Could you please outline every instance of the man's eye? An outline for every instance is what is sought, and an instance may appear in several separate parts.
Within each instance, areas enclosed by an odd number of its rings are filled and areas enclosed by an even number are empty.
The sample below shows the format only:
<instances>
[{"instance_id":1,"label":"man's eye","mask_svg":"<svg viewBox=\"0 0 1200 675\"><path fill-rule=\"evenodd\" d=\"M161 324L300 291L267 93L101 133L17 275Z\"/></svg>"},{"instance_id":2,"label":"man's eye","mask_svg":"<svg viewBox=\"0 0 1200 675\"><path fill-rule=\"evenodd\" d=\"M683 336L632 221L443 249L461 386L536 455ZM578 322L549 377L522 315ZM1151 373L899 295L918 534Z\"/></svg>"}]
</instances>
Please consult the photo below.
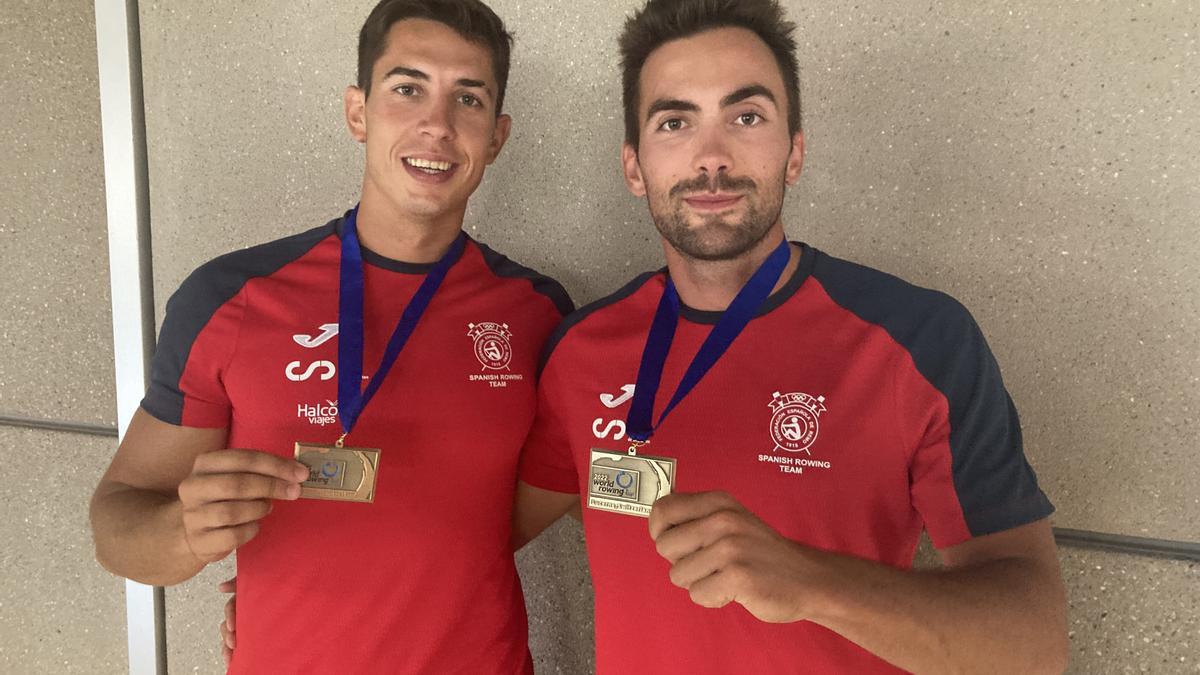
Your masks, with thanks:
<instances>
[{"instance_id":1,"label":"man's eye","mask_svg":"<svg viewBox=\"0 0 1200 675\"><path fill-rule=\"evenodd\" d=\"M744 126L752 126L759 123L762 119L762 117L756 113L743 113L737 117L737 123Z\"/></svg>"},{"instance_id":2,"label":"man's eye","mask_svg":"<svg viewBox=\"0 0 1200 675\"><path fill-rule=\"evenodd\" d=\"M660 125L659 129L665 131L677 131L683 128L684 124L683 120L677 118L673 118L665 121Z\"/></svg>"},{"instance_id":3,"label":"man's eye","mask_svg":"<svg viewBox=\"0 0 1200 675\"><path fill-rule=\"evenodd\" d=\"M473 95L469 94L463 94L460 98L460 102L468 106L475 107L481 107L482 103L479 98Z\"/></svg>"},{"instance_id":4,"label":"man's eye","mask_svg":"<svg viewBox=\"0 0 1200 675\"><path fill-rule=\"evenodd\" d=\"M413 96L416 92L416 88L412 85L400 85L394 88L395 92L403 96Z\"/></svg>"}]
</instances>

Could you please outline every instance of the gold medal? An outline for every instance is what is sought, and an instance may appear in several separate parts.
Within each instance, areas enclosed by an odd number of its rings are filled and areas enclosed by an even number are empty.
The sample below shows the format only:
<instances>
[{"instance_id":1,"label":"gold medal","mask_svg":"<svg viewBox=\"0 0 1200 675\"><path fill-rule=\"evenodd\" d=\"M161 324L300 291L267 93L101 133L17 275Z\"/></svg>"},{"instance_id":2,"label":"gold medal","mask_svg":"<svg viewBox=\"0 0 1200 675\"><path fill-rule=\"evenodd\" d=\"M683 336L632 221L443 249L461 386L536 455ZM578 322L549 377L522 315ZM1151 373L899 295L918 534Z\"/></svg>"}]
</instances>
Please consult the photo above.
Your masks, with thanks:
<instances>
[{"instance_id":1,"label":"gold medal","mask_svg":"<svg viewBox=\"0 0 1200 675\"><path fill-rule=\"evenodd\" d=\"M654 502L672 492L675 479L676 460L671 458L645 456L636 454L637 445L633 445L628 452L613 452L596 448L591 449L588 491L588 508L635 516L648 517Z\"/></svg>"},{"instance_id":2,"label":"gold medal","mask_svg":"<svg viewBox=\"0 0 1200 675\"><path fill-rule=\"evenodd\" d=\"M301 497L306 498L370 503L374 500L380 449L343 447L340 438L335 445L295 442L295 459L308 467L310 472L308 479L301 483Z\"/></svg>"}]
</instances>

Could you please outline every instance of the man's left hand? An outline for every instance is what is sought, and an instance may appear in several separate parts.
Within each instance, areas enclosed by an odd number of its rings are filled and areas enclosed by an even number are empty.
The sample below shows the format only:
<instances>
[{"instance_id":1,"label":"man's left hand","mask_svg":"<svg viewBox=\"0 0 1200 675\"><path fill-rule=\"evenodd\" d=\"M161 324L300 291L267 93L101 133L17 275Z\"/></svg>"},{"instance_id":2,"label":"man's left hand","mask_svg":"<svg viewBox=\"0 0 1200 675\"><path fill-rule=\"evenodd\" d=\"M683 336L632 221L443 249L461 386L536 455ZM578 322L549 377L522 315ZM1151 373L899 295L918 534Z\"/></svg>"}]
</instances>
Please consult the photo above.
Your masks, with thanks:
<instances>
[{"instance_id":1,"label":"man's left hand","mask_svg":"<svg viewBox=\"0 0 1200 675\"><path fill-rule=\"evenodd\" d=\"M672 493L656 502L649 517L649 529L659 554L671 563L670 578L673 584L688 591L693 602L704 607L718 608L736 601L763 622L784 623L802 620L808 617L815 577L818 572L818 552L781 536L726 492Z\"/></svg>"},{"instance_id":2,"label":"man's left hand","mask_svg":"<svg viewBox=\"0 0 1200 675\"><path fill-rule=\"evenodd\" d=\"M230 593L231 595L224 608L224 619L220 625L220 631L222 643L222 656L227 669L231 664L233 653L236 643L235 623L236 613L236 576L218 585L218 591L225 593Z\"/></svg>"}]
</instances>

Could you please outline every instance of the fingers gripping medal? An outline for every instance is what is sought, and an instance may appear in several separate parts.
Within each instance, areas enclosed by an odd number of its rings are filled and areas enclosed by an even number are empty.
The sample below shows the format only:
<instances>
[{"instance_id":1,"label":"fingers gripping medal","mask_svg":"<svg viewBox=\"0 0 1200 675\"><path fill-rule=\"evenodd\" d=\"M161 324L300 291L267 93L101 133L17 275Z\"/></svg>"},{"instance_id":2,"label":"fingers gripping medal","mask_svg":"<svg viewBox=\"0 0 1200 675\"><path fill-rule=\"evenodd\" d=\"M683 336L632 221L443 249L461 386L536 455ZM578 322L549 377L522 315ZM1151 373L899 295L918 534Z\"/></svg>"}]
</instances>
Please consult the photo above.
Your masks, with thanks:
<instances>
[{"instance_id":1,"label":"fingers gripping medal","mask_svg":"<svg viewBox=\"0 0 1200 675\"><path fill-rule=\"evenodd\" d=\"M403 312L390 338L379 366L364 390L362 384L364 345L364 277L361 251L356 232L357 206L345 218L341 244L338 347L338 416L344 432L334 444L295 442L294 457L309 468L309 478L301 484L301 497L358 502L374 502L380 450L376 448L346 447L345 441L363 410L378 390L429 306L438 288L465 248L465 234L460 233L445 255L434 265Z\"/></svg>"},{"instance_id":2,"label":"fingers gripping medal","mask_svg":"<svg viewBox=\"0 0 1200 675\"><path fill-rule=\"evenodd\" d=\"M663 370L679 319L680 300L672 280L668 279L645 344L626 424L631 443L626 454L593 447L590 455L588 493L588 508L644 517L648 517L654 502L673 491L676 475L676 459L640 455L639 450L646 445L667 416L688 394L726 351L768 298L786 267L790 256L790 245L785 239L768 257L737 295L707 337L687 369L674 395L659 416L657 423L652 424L653 409Z\"/></svg>"}]
</instances>

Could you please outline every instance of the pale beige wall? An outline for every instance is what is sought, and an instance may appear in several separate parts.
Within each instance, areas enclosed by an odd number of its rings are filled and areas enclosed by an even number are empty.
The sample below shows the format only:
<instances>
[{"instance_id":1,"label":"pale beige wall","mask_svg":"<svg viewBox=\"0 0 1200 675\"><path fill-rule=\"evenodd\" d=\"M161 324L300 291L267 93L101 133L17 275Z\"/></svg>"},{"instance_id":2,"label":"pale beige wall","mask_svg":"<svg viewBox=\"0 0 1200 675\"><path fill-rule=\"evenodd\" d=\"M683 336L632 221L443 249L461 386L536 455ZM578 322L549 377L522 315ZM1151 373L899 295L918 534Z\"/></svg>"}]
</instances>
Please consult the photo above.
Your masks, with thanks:
<instances>
[{"instance_id":1,"label":"pale beige wall","mask_svg":"<svg viewBox=\"0 0 1200 675\"><path fill-rule=\"evenodd\" d=\"M0 416L113 425L115 412L94 22L91 1L69 0L53 3L0 0ZM0 673L116 673L126 668L123 584L94 564L86 514L87 500L116 443L113 439L0 426L0 622Z\"/></svg>"},{"instance_id":2,"label":"pale beige wall","mask_svg":"<svg viewBox=\"0 0 1200 675\"><path fill-rule=\"evenodd\" d=\"M1196 463L1200 320L1200 279L1190 215L1200 208L1200 145L1194 120L1200 98L1186 72L1198 69L1196 12L1192 5L1132 6L1126 3L1051 6L1029 3L787 3L799 30L809 152L806 171L785 212L792 237L950 292L971 307L993 343L1025 422L1029 455L1059 510L1059 525L1147 536L1195 538L1200 476ZM249 244L322 223L352 202L359 182L361 155L342 129L340 91L353 77L355 31L372 2L309 10L286 3L214 3L203 10L149 5L143 8L159 302L194 265L236 243ZM508 106L515 119L513 138L473 201L467 224L482 239L562 280L580 304L609 292L635 273L662 264L644 208L623 189L616 160L622 132L615 39L625 13L640 1L535 3L498 0L492 4L518 34ZM1103 672L1169 653L1186 656L1200 644L1195 569L1184 564L1071 551L1063 556L1072 589L1076 672ZM543 664L576 673L589 659L587 641L566 639L569 619L591 614L577 527L566 525L522 555L536 652ZM1172 648L1128 617L1172 616L1154 624L1177 631ZM1116 588L1113 569L1145 570Z\"/></svg>"},{"instance_id":3,"label":"pale beige wall","mask_svg":"<svg viewBox=\"0 0 1200 675\"><path fill-rule=\"evenodd\" d=\"M785 207L789 234L826 250L953 293L972 309L992 342L1024 421L1028 452L1066 527L1198 540L1200 363L1200 274L1192 214L1200 210L1200 135L1197 130L1200 17L1195 3L858 3L788 3L799 24L808 154L805 175ZM353 77L355 35L372 2L309 4L217 1L141 3L158 308L192 267L221 252L320 224L353 203L361 173L361 151L345 136L340 91ZM0 82L11 95L0 102L0 171L6 195L0 222L5 318L0 365L0 412L109 423L114 419L91 4L0 1ZM513 139L472 203L467 225L477 237L563 281L580 304L661 263L644 206L624 192L617 164L621 117L614 37L635 0L558 3L496 0L492 4L517 33L508 107L516 120ZM57 434L5 431L4 452L64 453L70 472L45 474L34 491L8 483L0 492L10 517L0 536L21 542L4 554L6 578L0 611L0 669L117 671L123 666L120 585L88 562L82 504L112 444ZM1196 672L1200 665L1200 572L1191 564L1065 549L1062 558L1071 593L1074 672ZM565 522L519 557L530 604L533 648L542 672L582 673L590 662L590 594L577 526ZM173 671L217 672L215 632L221 601L211 587L230 571L226 565L168 593Z\"/></svg>"},{"instance_id":4,"label":"pale beige wall","mask_svg":"<svg viewBox=\"0 0 1200 675\"><path fill-rule=\"evenodd\" d=\"M0 170L0 283L4 314L0 337L0 414L76 420L91 423L115 423L111 360L112 348L95 39L92 6L87 0L65 0L49 10L43 2L1 0L0 5Z\"/></svg>"}]
</instances>

